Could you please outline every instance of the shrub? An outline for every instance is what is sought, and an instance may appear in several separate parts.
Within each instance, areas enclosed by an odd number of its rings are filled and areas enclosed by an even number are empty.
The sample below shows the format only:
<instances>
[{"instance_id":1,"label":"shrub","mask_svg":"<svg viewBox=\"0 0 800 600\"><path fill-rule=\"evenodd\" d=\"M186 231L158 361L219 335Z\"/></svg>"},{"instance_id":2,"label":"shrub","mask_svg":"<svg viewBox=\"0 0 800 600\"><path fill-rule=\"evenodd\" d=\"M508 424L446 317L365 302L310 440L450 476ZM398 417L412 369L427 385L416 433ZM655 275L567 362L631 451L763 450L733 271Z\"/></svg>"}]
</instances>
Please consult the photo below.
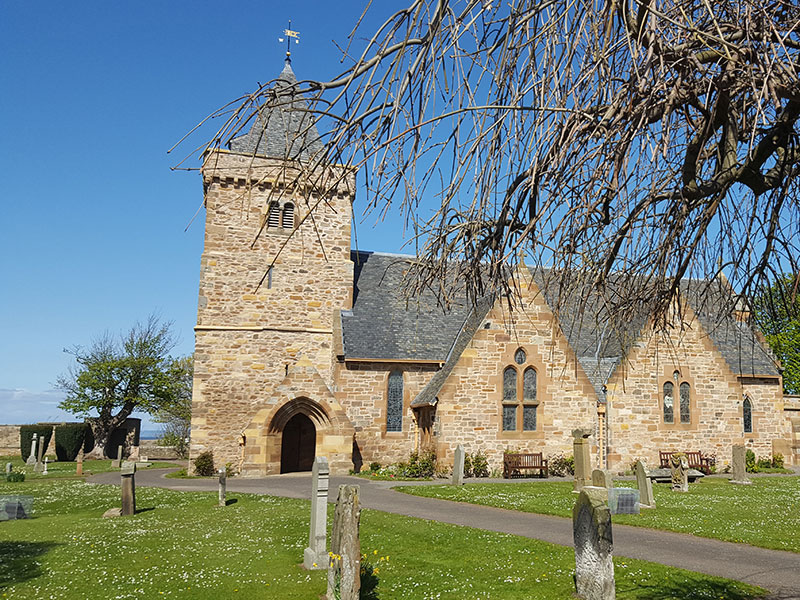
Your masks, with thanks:
<instances>
[{"instance_id":1,"label":"shrub","mask_svg":"<svg viewBox=\"0 0 800 600\"><path fill-rule=\"evenodd\" d=\"M746 472L757 472L756 458L755 454L752 450L748 449L746 452Z\"/></svg>"},{"instance_id":2,"label":"shrub","mask_svg":"<svg viewBox=\"0 0 800 600\"><path fill-rule=\"evenodd\" d=\"M473 454L471 459L472 469L472 477L489 477L488 461L487 456L479 450Z\"/></svg>"},{"instance_id":3,"label":"shrub","mask_svg":"<svg viewBox=\"0 0 800 600\"><path fill-rule=\"evenodd\" d=\"M47 451L52 435L53 426L49 425L22 425L20 428L20 448L23 461L27 461L30 454L33 435L35 432L39 440L44 439L43 446L44 449L42 455L43 457ZM38 444L37 449L38 452Z\"/></svg>"},{"instance_id":4,"label":"shrub","mask_svg":"<svg viewBox=\"0 0 800 600\"><path fill-rule=\"evenodd\" d=\"M20 472L11 472L6 474L6 482L12 483L17 482L25 482L25 474Z\"/></svg>"},{"instance_id":5,"label":"shrub","mask_svg":"<svg viewBox=\"0 0 800 600\"><path fill-rule=\"evenodd\" d=\"M549 474L555 476L565 476L574 475L574 460L573 456L565 456L564 454L560 453L548 457L548 466Z\"/></svg>"},{"instance_id":6,"label":"shrub","mask_svg":"<svg viewBox=\"0 0 800 600\"><path fill-rule=\"evenodd\" d=\"M472 459L469 453L464 452L464 477L473 477L473 468Z\"/></svg>"},{"instance_id":7,"label":"shrub","mask_svg":"<svg viewBox=\"0 0 800 600\"><path fill-rule=\"evenodd\" d=\"M772 464L773 468L777 468L781 469L784 468L784 456L780 453L775 453L772 459Z\"/></svg>"},{"instance_id":8,"label":"shrub","mask_svg":"<svg viewBox=\"0 0 800 600\"><path fill-rule=\"evenodd\" d=\"M376 472L380 470L382 465L378 462L371 462L369 466L370 473L371 472Z\"/></svg>"},{"instance_id":9,"label":"shrub","mask_svg":"<svg viewBox=\"0 0 800 600\"><path fill-rule=\"evenodd\" d=\"M173 447L179 458L188 458L189 446L185 437L181 436L174 432L165 431L158 439L160 446Z\"/></svg>"},{"instance_id":10,"label":"shrub","mask_svg":"<svg viewBox=\"0 0 800 600\"><path fill-rule=\"evenodd\" d=\"M213 452L209 450L203 452L196 457L193 462L195 469L197 475L206 477L215 475Z\"/></svg>"},{"instance_id":11,"label":"shrub","mask_svg":"<svg viewBox=\"0 0 800 600\"><path fill-rule=\"evenodd\" d=\"M403 474L407 477L414 478L428 478L433 476L435 469L435 454L432 450L421 453L414 452L410 454L409 462L405 466Z\"/></svg>"},{"instance_id":12,"label":"shrub","mask_svg":"<svg viewBox=\"0 0 800 600\"><path fill-rule=\"evenodd\" d=\"M87 432L90 428L88 424L84 423L67 423L55 427L55 452L58 461L64 461L69 462L75 460L85 442Z\"/></svg>"},{"instance_id":13,"label":"shrub","mask_svg":"<svg viewBox=\"0 0 800 600\"><path fill-rule=\"evenodd\" d=\"M772 460L769 458L758 458L757 462L757 466L758 470L768 469L772 468Z\"/></svg>"}]
</instances>

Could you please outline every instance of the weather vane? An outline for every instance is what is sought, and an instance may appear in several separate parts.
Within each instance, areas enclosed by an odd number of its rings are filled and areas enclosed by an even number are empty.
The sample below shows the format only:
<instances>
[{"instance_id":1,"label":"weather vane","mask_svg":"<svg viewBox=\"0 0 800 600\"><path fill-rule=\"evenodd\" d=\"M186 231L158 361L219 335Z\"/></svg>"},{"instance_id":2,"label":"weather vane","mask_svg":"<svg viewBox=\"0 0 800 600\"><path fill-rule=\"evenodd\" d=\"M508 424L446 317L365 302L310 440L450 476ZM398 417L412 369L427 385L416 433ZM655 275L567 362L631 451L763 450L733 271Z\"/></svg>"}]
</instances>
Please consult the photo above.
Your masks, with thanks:
<instances>
[{"instance_id":1,"label":"weather vane","mask_svg":"<svg viewBox=\"0 0 800 600\"><path fill-rule=\"evenodd\" d=\"M291 21L290 19L288 28L284 30L285 39L287 44L286 59L290 60L291 53L290 46L291 40L294 39L296 44L300 43L299 42L299 31L295 31L291 29ZM284 39L282 36L279 41L283 43Z\"/></svg>"}]
</instances>

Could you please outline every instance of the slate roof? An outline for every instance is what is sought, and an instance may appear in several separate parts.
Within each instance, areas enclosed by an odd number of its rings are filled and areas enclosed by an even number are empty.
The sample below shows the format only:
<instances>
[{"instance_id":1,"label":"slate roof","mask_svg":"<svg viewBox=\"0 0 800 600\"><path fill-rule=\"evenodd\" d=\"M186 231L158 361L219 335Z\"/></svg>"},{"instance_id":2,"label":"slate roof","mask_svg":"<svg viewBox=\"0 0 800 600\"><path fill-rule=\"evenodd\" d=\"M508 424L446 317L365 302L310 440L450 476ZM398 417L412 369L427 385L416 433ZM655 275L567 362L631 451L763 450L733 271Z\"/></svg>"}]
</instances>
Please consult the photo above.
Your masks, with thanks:
<instances>
[{"instance_id":1,"label":"slate roof","mask_svg":"<svg viewBox=\"0 0 800 600\"><path fill-rule=\"evenodd\" d=\"M298 160L306 162L321 157L324 147L312 116L304 99L296 91L297 80L287 59L284 69L277 78L275 86L270 90L271 98L259 111L258 115L247 133L230 140L229 149L240 153L272 158Z\"/></svg>"},{"instance_id":2,"label":"slate roof","mask_svg":"<svg viewBox=\"0 0 800 600\"><path fill-rule=\"evenodd\" d=\"M455 365L493 304L494 298L486 296L472 306L464 297L445 313L432 293L424 293L407 303L402 290L404 276L415 259L409 256L354 251L354 303L352 311L341 311L344 356L348 360L427 360L441 362L443 366L413 401L412 406L432 405ZM531 270L533 277L552 309L560 303L557 314L561 328L600 400L604 401L603 387L622 361L627 348L639 338L649 321L649 314L643 304L627 306L621 313L609 315L601 298L587 285L564 286L564 298L558 298L562 288L552 272L544 270ZM730 316L729 293L723 283L689 280L683 283L681 291L712 341L735 374L778 376L777 364L769 351L760 341L754 330ZM613 295L615 286L612 279L607 292Z\"/></svg>"}]
</instances>

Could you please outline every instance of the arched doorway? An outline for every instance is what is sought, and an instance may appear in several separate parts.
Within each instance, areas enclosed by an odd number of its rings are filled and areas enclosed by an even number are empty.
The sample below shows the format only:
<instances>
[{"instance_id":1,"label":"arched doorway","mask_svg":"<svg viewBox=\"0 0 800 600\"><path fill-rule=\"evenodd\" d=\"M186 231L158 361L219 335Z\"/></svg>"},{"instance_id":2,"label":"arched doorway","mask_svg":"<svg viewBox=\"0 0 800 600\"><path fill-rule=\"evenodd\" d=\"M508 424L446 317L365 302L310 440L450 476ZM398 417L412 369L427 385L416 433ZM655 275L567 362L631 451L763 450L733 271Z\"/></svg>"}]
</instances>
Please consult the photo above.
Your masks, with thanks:
<instances>
[{"instance_id":1,"label":"arched doorway","mask_svg":"<svg viewBox=\"0 0 800 600\"><path fill-rule=\"evenodd\" d=\"M297 413L288 420L283 429L281 447L281 473L304 471L311 471L315 457L316 437L316 429L311 419L303 413Z\"/></svg>"}]
</instances>

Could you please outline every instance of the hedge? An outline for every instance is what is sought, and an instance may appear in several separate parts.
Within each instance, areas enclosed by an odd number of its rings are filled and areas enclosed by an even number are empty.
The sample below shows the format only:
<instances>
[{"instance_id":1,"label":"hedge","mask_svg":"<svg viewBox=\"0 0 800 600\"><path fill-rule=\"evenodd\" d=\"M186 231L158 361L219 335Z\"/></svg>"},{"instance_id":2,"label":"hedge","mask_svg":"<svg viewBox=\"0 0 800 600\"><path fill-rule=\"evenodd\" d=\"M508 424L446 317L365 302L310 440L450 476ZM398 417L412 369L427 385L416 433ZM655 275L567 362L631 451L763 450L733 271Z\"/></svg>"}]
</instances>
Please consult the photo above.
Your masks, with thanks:
<instances>
[{"instance_id":1,"label":"hedge","mask_svg":"<svg viewBox=\"0 0 800 600\"><path fill-rule=\"evenodd\" d=\"M87 430L90 431L89 425L85 423L66 423L55 427L55 450L58 461L63 461L70 462L75 460L79 453L81 446L85 444L87 435Z\"/></svg>"},{"instance_id":2,"label":"hedge","mask_svg":"<svg viewBox=\"0 0 800 600\"><path fill-rule=\"evenodd\" d=\"M44 457L47 452L52 435L53 425L43 425L22 425L20 428L20 448L23 461L27 461L30 454L32 439L34 432L38 435L39 440L44 439L44 443L42 455ZM37 453L38 451L38 443L37 445Z\"/></svg>"}]
</instances>

